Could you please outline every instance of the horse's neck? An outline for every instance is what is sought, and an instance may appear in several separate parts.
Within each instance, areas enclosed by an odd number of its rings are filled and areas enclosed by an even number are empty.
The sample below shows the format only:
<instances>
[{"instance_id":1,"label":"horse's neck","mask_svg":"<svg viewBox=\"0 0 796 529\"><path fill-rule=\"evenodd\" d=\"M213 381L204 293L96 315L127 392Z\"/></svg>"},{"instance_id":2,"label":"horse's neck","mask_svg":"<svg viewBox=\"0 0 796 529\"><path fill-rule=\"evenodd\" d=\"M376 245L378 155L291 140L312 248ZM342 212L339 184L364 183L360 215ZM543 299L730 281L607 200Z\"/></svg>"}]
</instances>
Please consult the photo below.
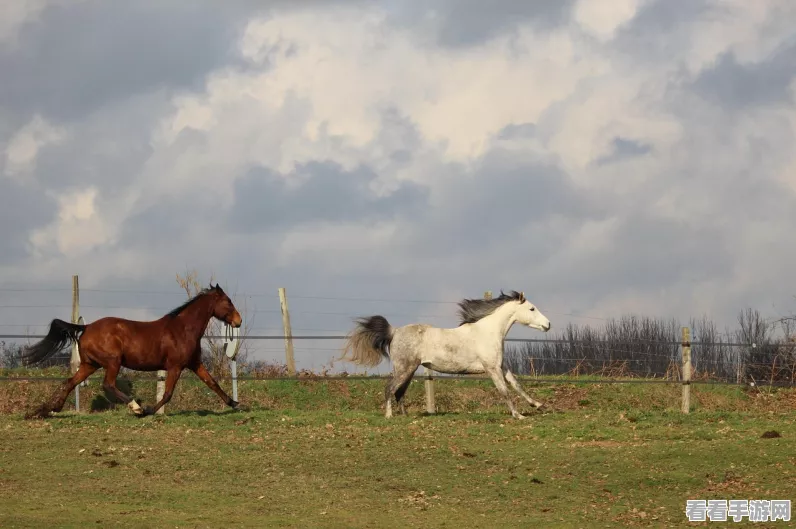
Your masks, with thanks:
<instances>
[{"instance_id":1,"label":"horse's neck","mask_svg":"<svg viewBox=\"0 0 796 529\"><path fill-rule=\"evenodd\" d=\"M213 307L211 297L207 295L202 299L198 300L184 309L177 317L177 321L181 323L190 334L198 339L203 335L212 316L213 312Z\"/></svg>"},{"instance_id":2,"label":"horse's neck","mask_svg":"<svg viewBox=\"0 0 796 529\"><path fill-rule=\"evenodd\" d=\"M515 322L515 308L510 304L506 304L498 309L490 315L483 318L473 325L480 332L490 336L502 344L505 337L508 333L510 329Z\"/></svg>"}]
</instances>

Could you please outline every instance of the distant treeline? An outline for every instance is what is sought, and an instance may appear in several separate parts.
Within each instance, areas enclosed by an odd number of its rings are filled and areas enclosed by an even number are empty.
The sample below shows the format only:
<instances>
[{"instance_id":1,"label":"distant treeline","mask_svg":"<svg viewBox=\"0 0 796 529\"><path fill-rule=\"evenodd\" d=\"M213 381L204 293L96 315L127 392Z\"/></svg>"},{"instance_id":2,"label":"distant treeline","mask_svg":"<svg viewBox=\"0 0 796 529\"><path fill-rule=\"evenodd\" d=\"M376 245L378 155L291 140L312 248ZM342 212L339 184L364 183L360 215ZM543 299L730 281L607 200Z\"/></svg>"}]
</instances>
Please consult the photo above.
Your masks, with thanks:
<instances>
[{"instance_id":1,"label":"distant treeline","mask_svg":"<svg viewBox=\"0 0 796 529\"><path fill-rule=\"evenodd\" d=\"M681 325L678 321L635 316L625 316L595 327L587 325L570 325L555 336L544 337L561 341L556 343L529 342L516 346L510 343L506 347L505 362L516 373L530 375L548 375L557 374L652 377L678 379L681 371ZM706 379L737 382L796 382L796 346L793 333L796 321L792 318L765 319L755 310L747 309L738 313L738 327L720 332L714 322L705 317L690 320L693 379Z\"/></svg>"}]
</instances>

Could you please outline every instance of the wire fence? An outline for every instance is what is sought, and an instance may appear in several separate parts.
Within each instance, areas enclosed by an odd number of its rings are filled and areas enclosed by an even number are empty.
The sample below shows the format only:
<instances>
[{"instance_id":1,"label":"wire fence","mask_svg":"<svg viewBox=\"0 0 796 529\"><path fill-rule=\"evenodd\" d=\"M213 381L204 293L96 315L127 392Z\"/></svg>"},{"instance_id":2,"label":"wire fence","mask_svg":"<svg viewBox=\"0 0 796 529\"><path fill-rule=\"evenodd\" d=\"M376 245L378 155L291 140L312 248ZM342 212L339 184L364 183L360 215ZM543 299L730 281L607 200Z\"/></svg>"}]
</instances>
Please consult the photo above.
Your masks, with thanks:
<instances>
[{"instance_id":1,"label":"wire fence","mask_svg":"<svg viewBox=\"0 0 796 529\"><path fill-rule=\"evenodd\" d=\"M682 381L682 348L685 344L692 350L691 361L693 368L692 382L704 384L747 384L788 387L796 385L796 344L698 341L685 343L676 340L658 341L643 338L629 341L601 340L578 341L555 338L505 338L508 345L504 352L504 365L527 382L550 383L632 383L676 384ZM297 376L289 376L273 366L269 367L256 362L242 363L242 373L236 380L302 380L315 379L338 380L354 380L390 378L385 374L331 373L318 373L303 369ZM347 335L247 335L241 340L264 341L306 340L329 341L345 340ZM29 375L0 377L0 382L28 380L63 380L59 377ZM50 358L42 367L67 366L71 355L66 351ZM491 380L488 376L452 375L435 372L433 376L438 379ZM0 339L39 339L44 335L2 334ZM339 350L332 347L317 347L306 349L325 352ZM218 379L230 379L229 372L215 374ZM207 335L205 339L223 339L223 336ZM587 376L598 377L588 381ZM521 344L517 348L510 344Z\"/></svg>"},{"instance_id":2,"label":"wire fence","mask_svg":"<svg viewBox=\"0 0 796 529\"><path fill-rule=\"evenodd\" d=\"M579 382L583 376L597 376L600 380L621 383L677 383L682 374L680 323L647 317L612 318L570 310L544 310L546 314L596 322L601 328L561 324L562 331L553 338L505 338L504 365L526 380L568 377ZM773 338L774 326L782 325L785 339L791 334L789 324L796 324L794 317L780 315L764 318L752 310L739 315L739 328L722 331L704 318L685 323L693 332L694 340L690 342L694 382L719 383L793 384L796 380L796 342ZM296 342L296 359L302 362L302 375L305 379L315 373L317 363L332 360L341 349L335 342L346 339L342 324L367 303L408 304L403 310L390 311L389 318L428 320L439 326L456 321L452 310L460 301L422 298L399 299L346 296L290 294L290 299L298 302L290 309L293 322L291 341ZM66 302L71 288L14 285L0 286L0 313L6 321L0 324L0 340L32 341L42 338L49 323L27 324L36 314L72 308ZM233 298L247 303L262 299L275 304L270 307L249 306L242 311L251 323L240 339L258 354L240 362L241 380L248 376L265 381L274 370L264 368L262 360L252 360L254 356L280 358L285 337L281 328L281 312L274 293L235 292ZM184 300L185 292L180 289L164 290L84 287L79 289L87 298L79 307L89 319L109 311L122 311L126 318L172 309L171 298ZM67 366L70 354L66 351L49 359L43 366ZM328 378L335 376L351 380L362 373L333 375L323 366L320 372ZM435 378L474 378L436 373ZM222 369L214 372L215 377L226 378L230 374ZM206 340L223 340L222 336L211 335ZM380 372L384 365L375 370L377 376L389 376ZM286 374L280 373L273 378L289 379Z\"/></svg>"}]
</instances>

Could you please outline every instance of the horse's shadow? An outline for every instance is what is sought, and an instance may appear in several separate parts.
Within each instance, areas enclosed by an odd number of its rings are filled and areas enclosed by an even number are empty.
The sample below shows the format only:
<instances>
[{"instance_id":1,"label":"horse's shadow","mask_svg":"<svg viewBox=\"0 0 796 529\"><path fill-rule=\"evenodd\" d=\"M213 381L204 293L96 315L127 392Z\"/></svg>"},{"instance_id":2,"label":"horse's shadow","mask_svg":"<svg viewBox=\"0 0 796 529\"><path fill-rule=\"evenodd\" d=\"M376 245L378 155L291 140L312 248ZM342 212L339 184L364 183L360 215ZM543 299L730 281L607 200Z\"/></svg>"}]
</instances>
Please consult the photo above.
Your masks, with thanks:
<instances>
[{"instance_id":1,"label":"horse's shadow","mask_svg":"<svg viewBox=\"0 0 796 529\"><path fill-rule=\"evenodd\" d=\"M250 411L251 410L240 407L237 409L229 409L219 410L221 411L204 409L192 410L182 410L168 413L167 416L180 417L191 417L222 416L233 415L238 413Z\"/></svg>"},{"instance_id":2,"label":"horse's shadow","mask_svg":"<svg viewBox=\"0 0 796 529\"><path fill-rule=\"evenodd\" d=\"M107 392L104 388L100 387L101 391L92 399L90 406L90 410L94 412L114 410L118 406L125 406L125 404L119 401L114 394ZM134 384L132 380L119 378L116 382L117 388L122 392L133 397L135 399L136 397L134 393Z\"/></svg>"}]
</instances>

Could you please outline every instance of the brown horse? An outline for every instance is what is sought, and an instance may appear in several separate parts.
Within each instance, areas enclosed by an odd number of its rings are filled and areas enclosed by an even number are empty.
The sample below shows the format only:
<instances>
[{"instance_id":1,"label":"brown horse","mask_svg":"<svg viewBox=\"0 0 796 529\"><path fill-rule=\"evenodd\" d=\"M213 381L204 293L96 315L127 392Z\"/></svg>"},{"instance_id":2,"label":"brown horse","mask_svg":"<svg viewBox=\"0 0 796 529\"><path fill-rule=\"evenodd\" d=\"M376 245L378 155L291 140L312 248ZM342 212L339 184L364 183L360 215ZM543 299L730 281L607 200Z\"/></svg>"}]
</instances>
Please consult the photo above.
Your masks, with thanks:
<instances>
[{"instance_id":1,"label":"brown horse","mask_svg":"<svg viewBox=\"0 0 796 529\"><path fill-rule=\"evenodd\" d=\"M141 417L154 413L170 400L175 386L184 368L190 369L228 405L235 409L239 404L224 392L201 362L201 339L212 316L236 328L241 326L242 318L230 299L220 286L212 284L194 297L158 320L143 322L107 316L87 325L72 324L56 318L52 321L47 336L23 353L23 362L27 365L35 364L51 356L69 344L78 342L80 365L76 373L64 382L47 403L27 414L25 418L44 418L51 412L60 412L67 397L76 386L101 367L105 369L103 389L129 405L134 414ZM136 401L116 387L116 378L121 367L141 371L167 370L164 395L154 408L143 409Z\"/></svg>"}]
</instances>

